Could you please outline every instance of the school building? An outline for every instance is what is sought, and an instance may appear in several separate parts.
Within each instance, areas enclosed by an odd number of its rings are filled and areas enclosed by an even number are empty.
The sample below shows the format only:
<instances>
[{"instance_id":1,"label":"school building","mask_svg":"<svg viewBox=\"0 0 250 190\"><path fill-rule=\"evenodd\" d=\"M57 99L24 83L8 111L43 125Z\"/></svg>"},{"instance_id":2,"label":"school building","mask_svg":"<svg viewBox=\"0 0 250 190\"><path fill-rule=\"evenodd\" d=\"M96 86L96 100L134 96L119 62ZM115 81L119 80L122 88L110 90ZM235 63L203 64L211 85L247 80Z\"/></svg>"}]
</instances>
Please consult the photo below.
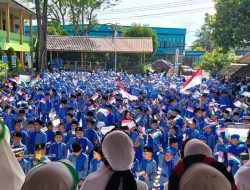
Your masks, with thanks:
<instances>
[{"instance_id":1,"label":"school building","mask_svg":"<svg viewBox=\"0 0 250 190\"><path fill-rule=\"evenodd\" d=\"M36 16L35 12L30 9L24 4L21 1L17 0L1 0L0 3L0 46L2 50L6 50L11 47L15 50L16 53L20 60L20 63L22 67L24 66L25 58L26 55L32 55L33 51L34 43L33 36L33 32L31 32L28 35L25 35L24 28L24 23L28 23L28 27L30 31L32 31L33 26L32 25L32 20L36 18Z\"/></svg>"}]
</instances>

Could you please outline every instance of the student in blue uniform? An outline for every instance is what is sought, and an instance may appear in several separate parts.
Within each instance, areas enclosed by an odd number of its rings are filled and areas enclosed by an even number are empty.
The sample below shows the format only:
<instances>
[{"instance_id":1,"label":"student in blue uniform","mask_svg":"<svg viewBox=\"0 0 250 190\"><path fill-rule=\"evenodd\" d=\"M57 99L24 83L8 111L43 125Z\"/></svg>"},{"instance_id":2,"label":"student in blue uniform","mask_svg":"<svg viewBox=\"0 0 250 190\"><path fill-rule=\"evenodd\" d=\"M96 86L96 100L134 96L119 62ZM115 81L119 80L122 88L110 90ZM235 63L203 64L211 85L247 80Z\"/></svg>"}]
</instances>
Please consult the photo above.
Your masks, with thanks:
<instances>
[{"instance_id":1,"label":"student in blue uniform","mask_svg":"<svg viewBox=\"0 0 250 190\"><path fill-rule=\"evenodd\" d=\"M22 133L17 131L16 130L13 134L13 143L11 144L11 148L13 149L17 149L22 148L25 155L29 154L28 153L27 147L21 142L22 140Z\"/></svg>"},{"instance_id":2,"label":"student in blue uniform","mask_svg":"<svg viewBox=\"0 0 250 190\"><path fill-rule=\"evenodd\" d=\"M84 135L87 139L88 137L88 139L94 146L98 144L99 143L97 134L95 130L94 131L95 121L93 120L87 120L87 129L84 131Z\"/></svg>"},{"instance_id":3,"label":"student in blue uniform","mask_svg":"<svg viewBox=\"0 0 250 190\"><path fill-rule=\"evenodd\" d=\"M35 131L30 134L28 149L29 149L29 153L34 154L35 149L35 145L40 144L46 144L47 142L47 137L45 133L41 131L42 125L43 127L43 123L40 119L36 119L34 122L34 127Z\"/></svg>"},{"instance_id":4,"label":"student in blue uniform","mask_svg":"<svg viewBox=\"0 0 250 190\"><path fill-rule=\"evenodd\" d=\"M9 129L9 131L13 131L14 130L15 120L15 115L11 113L12 111L11 107L10 106L6 106L5 108L5 112L2 114L3 116L4 121L7 126Z\"/></svg>"},{"instance_id":5,"label":"student in blue uniform","mask_svg":"<svg viewBox=\"0 0 250 190\"><path fill-rule=\"evenodd\" d=\"M61 107L60 107L58 112L58 116L61 122L62 122L64 118L66 118L68 111L67 100L61 100Z\"/></svg>"},{"instance_id":6,"label":"student in blue uniform","mask_svg":"<svg viewBox=\"0 0 250 190\"><path fill-rule=\"evenodd\" d=\"M99 146L95 146L93 152L93 156L94 158L90 161L90 165L89 174L94 172L100 169L100 168L102 164L101 156L100 151L101 153L101 148Z\"/></svg>"},{"instance_id":7,"label":"student in blue uniform","mask_svg":"<svg viewBox=\"0 0 250 190\"><path fill-rule=\"evenodd\" d=\"M49 115L49 114L51 111L53 107L52 103L50 99L50 94L48 93L44 94L46 95L45 98L46 102L44 103L40 102L40 104L38 109L38 113L39 117L41 113L42 114L42 118L40 119L44 122L42 123L45 123L50 120Z\"/></svg>"},{"instance_id":8,"label":"student in blue uniform","mask_svg":"<svg viewBox=\"0 0 250 190\"><path fill-rule=\"evenodd\" d=\"M137 172L137 176L139 177L139 180L145 181L148 186L149 190L151 190L153 189L154 179L157 173L157 164L155 160L154 160L152 156L153 156L153 147L144 147L144 158L141 163L139 172Z\"/></svg>"},{"instance_id":9,"label":"student in blue uniform","mask_svg":"<svg viewBox=\"0 0 250 190\"><path fill-rule=\"evenodd\" d=\"M87 154L89 155L92 151L93 149L93 145L87 138L82 135L84 135L83 130L83 128L81 127L77 127L75 130L75 137L71 137L67 143L67 147L69 150L73 147L71 147L74 142L77 141L81 144L82 151Z\"/></svg>"},{"instance_id":10,"label":"student in blue uniform","mask_svg":"<svg viewBox=\"0 0 250 190\"><path fill-rule=\"evenodd\" d=\"M24 155L24 151L20 151L20 152L15 153L15 155L20 165L23 170L23 171L25 174L26 176L28 174L29 168L29 162L23 157Z\"/></svg>"},{"instance_id":11,"label":"student in blue uniform","mask_svg":"<svg viewBox=\"0 0 250 190\"><path fill-rule=\"evenodd\" d=\"M204 134L205 138L206 136L206 141L205 143L210 147L213 152L214 152L215 145L216 141L215 143L215 137L212 133L212 130L210 125L206 125L204 128L205 133Z\"/></svg>"},{"instance_id":12,"label":"student in blue uniform","mask_svg":"<svg viewBox=\"0 0 250 190\"><path fill-rule=\"evenodd\" d=\"M22 120L17 119L15 123L14 129L16 130L12 131L12 137L15 132L19 132L22 133L22 144L25 144L23 145L28 146L29 142L29 136L26 131L23 130L23 124ZM11 139L11 142L13 142L13 139Z\"/></svg>"},{"instance_id":13,"label":"student in blue uniform","mask_svg":"<svg viewBox=\"0 0 250 190\"><path fill-rule=\"evenodd\" d=\"M139 170L139 164L140 164L138 159L135 158L132 166L131 170L135 178L137 177L136 174Z\"/></svg>"},{"instance_id":14,"label":"student in blue uniform","mask_svg":"<svg viewBox=\"0 0 250 190\"><path fill-rule=\"evenodd\" d=\"M169 140L169 149L172 151L173 155L173 159L174 163L176 163L181 159L180 156L178 146L178 138L174 137L171 137Z\"/></svg>"},{"instance_id":15,"label":"student in blue uniform","mask_svg":"<svg viewBox=\"0 0 250 190\"><path fill-rule=\"evenodd\" d=\"M66 144L68 142L67 133L65 130L65 127L63 123L59 123L58 126L58 131L61 131L62 133L62 139L63 137L62 142L64 142Z\"/></svg>"},{"instance_id":16,"label":"student in blue uniform","mask_svg":"<svg viewBox=\"0 0 250 190\"><path fill-rule=\"evenodd\" d=\"M173 153L171 149L169 148L168 148L164 150L164 156L163 160L159 166L161 169L162 167L162 169L159 181L160 186L160 190L164 190L164 184L169 181L169 178L172 171L176 163L174 163L173 158Z\"/></svg>"},{"instance_id":17,"label":"student in blue uniform","mask_svg":"<svg viewBox=\"0 0 250 190\"><path fill-rule=\"evenodd\" d=\"M79 187L81 186L87 176L88 172L88 165L89 161L88 160L88 156L85 154L84 154L80 143L76 141L76 142L73 143L72 146L73 153L70 154L68 159L72 162L75 167L77 172L78 172L79 180L79 184L78 182Z\"/></svg>"},{"instance_id":18,"label":"student in blue uniform","mask_svg":"<svg viewBox=\"0 0 250 190\"><path fill-rule=\"evenodd\" d=\"M187 122L189 129L188 127L185 131L186 136L189 138L199 138L200 134L199 130L197 129L195 128L197 128L197 124L195 119L192 119L188 121L188 124Z\"/></svg>"},{"instance_id":19,"label":"student in blue uniform","mask_svg":"<svg viewBox=\"0 0 250 190\"><path fill-rule=\"evenodd\" d=\"M52 122L53 121L49 121L48 123L47 121L46 128L47 126L47 131L45 131L45 133L47 137L46 152L47 153L48 153L51 146L54 142L55 134L53 130L54 126Z\"/></svg>"},{"instance_id":20,"label":"student in blue uniform","mask_svg":"<svg viewBox=\"0 0 250 190\"><path fill-rule=\"evenodd\" d=\"M54 154L57 156L52 158L52 161L57 161L62 159L66 159L68 154L68 151L65 143L62 142L63 137L63 133L60 131L56 131L55 136L55 143L53 143L50 149L49 153L50 155Z\"/></svg>"}]
</instances>

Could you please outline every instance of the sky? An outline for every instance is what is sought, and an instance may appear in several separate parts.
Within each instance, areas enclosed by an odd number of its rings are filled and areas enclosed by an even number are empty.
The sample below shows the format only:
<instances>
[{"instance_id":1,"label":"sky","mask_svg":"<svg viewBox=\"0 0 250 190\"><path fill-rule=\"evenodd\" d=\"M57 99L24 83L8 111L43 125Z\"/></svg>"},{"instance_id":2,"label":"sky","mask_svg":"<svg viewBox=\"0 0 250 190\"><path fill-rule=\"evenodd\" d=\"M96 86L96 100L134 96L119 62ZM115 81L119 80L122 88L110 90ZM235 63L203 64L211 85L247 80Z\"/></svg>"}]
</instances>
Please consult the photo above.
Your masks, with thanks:
<instances>
[{"instance_id":1,"label":"sky","mask_svg":"<svg viewBox=\"0 0 250 190\"><path fill-rule=\"evenodd\" d=\"M141 24L146 24L152 27L182 28L187 28L186 41L186 45L189 47L196 38L195 33L201 26L204 22L204 16L206 12L212 14L215 12L214 7L214 2L211 0L120 0L117 5L111 8L105 10L98 13L98 17L99 23L104 24L110 24L127 25L129 26L134 23Z\"/></svg>"}]
</instances>

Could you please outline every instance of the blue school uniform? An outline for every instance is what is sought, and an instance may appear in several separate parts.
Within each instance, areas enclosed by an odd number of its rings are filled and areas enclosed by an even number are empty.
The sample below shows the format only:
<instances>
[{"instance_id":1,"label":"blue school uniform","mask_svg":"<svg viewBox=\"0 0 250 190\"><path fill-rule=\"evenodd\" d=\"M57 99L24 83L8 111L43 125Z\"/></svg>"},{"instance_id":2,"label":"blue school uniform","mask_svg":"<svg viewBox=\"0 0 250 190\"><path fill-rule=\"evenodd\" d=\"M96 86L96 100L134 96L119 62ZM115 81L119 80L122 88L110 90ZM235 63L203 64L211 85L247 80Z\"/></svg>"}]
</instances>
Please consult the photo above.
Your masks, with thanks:
<instances>
[{"instance_id":1,"label":"blue school uniform","mask_svg":"<svg viewBox=\"0 0 250 190\"><path fill-rule=\"evenodd\" d=\"M51 101L49 100L48 99L44 105L44 103L40 103L39 106L38 111L38 115L42 114L42 118L41 119L43 122L44 123L48 122L50 120L49 115L50 111L51 112L53 106Z\"/></svg>"},{"instance_id":2,"label":"blue school uniform","mask_svg":"<svg viewBox=\"0 0 250 190\"><path fill-rule=\"evenodd\" d=\"M140 172L143 171L147 174L149 179L147 180L142 176L139 177L139 180L145 181L149 189L152 189L153 188L154 178L156 176L157 172L157 165L156 161L152 159L148 161L149 160L143 159L140 165Z\"/></svg>"},{"instance_id":3,"label":"blue school uniform","mask_svg":"<svg viewBox=\"0 0 250 190\"><path fill-rule=\"evenodd\" d=\"M72 153L70 154L68 159L72 162L75 167L77 172L78 172L79 180L85 180L86 176L87 178L88 170L88 159L87 155L82 152L81 152L79 156L77 157Z\"/></svg>"},{"instance_id":4,"label":"blue school uniform","mask_svg":"<svg viewBox=\"0 0 250 190\"><path fill-rule=\"evenodd\" d=\"M9 132L10 131L14 130L15 120L16 116L13 114L7 114L3 113L3 116L4 122L7 126L9 128Z\"/></svg>"},{"instance_id":5,"label":"blue school uniform","mask_svg":"<svg viewBox=\"0 0 250 190\"><path fill-rule=\"evenodd\" d=\"M102 162L101 160L98 160L94 158L90 161L90 165L89 174L95 172L101 168Z\"/></svg>"},{"instance_id":6,"label":"blue school uniform","mask_svg":"<svg viewBox=\"0 0 250 190\"><path fill-rule=\"evenodd\" d=\"M89 141L92 142L93 146L94 145L98 143L98 139L96 131L93 129L87 129L84 131L84 135L87 139L88 138Z\"/></svg>"},{"instance_id":7,"label":"blue school uniform","mask_svg":"<svg viewBox=\"0 0 250 190\"><path fill-rule=\"evenodd\" d=\"M22 169L26 176L28 174L29 168L29 162L25 159L23 158L19 161L18 161Z\"/></svg>"},{"instance_id":8,"label":"blue school uniform","mask_svg":"<svg viewBox=\"0 0 250 190\"><path fill-rule=\"evenodd\" d=\"M135 159L132 167L131 170L134 176L136 177L136 172L139 171L139 160L137 159Z\"/></svg>"},{"instance_id":9,"label":"blue school uniform","mask_svg":"<svg viewBox=\"0 0 250 190\"><path fill-rule=\"evenodd\" d=\"M160 187L161 190L165 189L164 188L164 184L169 181L169 178L172 171L175 165L174 161L172 160L168 162L165 160L163 160L161 167L162 169L159 181Z\"/></svg>"},{"instance_id":10,"label":"blue school uniform","mask_svg":"<svg viewBox=\"0 0 250 190\"><path fill-rule=\"evenodd\" d=\"M65 143L59 143L61 144L53 143L50 149L49 154L52 155L50 154L55 154L56 156L57 157L53 157L52 160L53 161L57 161L62 159L66 159L67 158L68 150Z\"/></svg>"},{"instance_id":11,"label":"blue school uniform","mask_svg":"<svg viewBox=\"0 0 250 190\"><path fill-rule=\"evenodd\" d=\"M67 149L71 150L71 145L76 141L77 141L81 144L83 152L85 152L89 155L93 150L93 144L85 137L83 137L79 139L75 138L77 137L72 137L68 142L66 145L67 145Z\"/></svg>"},{"instance_id":12,"label":"blue school uniform","mask_svg":"<svg viewBox=\"0 0 250 190\"><path fill-rule=\"evenodd\" d=\"M35 131L30 134L29 144L28 149L29 147L29 153L34 154L35 150L35 145L40 144L46 144L47 142L47 137L45 133L41 131Z\"/></svg>"},{"instance_id":13,"label":"blue school uniform","mask_svg":"<svg viewBox=\"0 0 250 190\"><path fill-rule=\"evenodd\" d=\"M22 144L23 144L28 147L29 143L29 136L27 132L23 130L21 130L22 136L22 141L21 139ZM13 141L13 134L17 131L12 131L11 134L11 144Z\"/></svg>"}]
</instances>

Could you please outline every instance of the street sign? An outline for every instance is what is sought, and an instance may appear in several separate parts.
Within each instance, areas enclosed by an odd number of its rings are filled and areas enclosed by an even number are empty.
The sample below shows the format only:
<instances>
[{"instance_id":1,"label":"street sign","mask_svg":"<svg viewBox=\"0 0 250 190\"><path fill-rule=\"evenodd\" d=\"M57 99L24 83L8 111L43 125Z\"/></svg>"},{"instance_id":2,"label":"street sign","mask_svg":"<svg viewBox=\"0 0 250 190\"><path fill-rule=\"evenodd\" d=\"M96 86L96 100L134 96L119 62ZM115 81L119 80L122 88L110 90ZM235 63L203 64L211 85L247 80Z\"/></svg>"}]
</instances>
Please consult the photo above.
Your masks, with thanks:
<instances>
[{"instance_id":1,"label":"street sign","mask_svg":"<svg viewBox=\"0 0 250 190\"><path fill-rule=\"evenodd\" d=\"M2 62L5 64L7 64L8 60L8 57L5 55L3 55L2 58Z\"/></svg>"},{"instance_id":2,"label":"street sign","mask_svg":"<svg viewBox=\"0 0 250 190\"><path fill-rule=\"evenodd\" d=\"M11 56L11 61L12 67L16 67L16 56Z\"/></svg>"}]
</instances>

